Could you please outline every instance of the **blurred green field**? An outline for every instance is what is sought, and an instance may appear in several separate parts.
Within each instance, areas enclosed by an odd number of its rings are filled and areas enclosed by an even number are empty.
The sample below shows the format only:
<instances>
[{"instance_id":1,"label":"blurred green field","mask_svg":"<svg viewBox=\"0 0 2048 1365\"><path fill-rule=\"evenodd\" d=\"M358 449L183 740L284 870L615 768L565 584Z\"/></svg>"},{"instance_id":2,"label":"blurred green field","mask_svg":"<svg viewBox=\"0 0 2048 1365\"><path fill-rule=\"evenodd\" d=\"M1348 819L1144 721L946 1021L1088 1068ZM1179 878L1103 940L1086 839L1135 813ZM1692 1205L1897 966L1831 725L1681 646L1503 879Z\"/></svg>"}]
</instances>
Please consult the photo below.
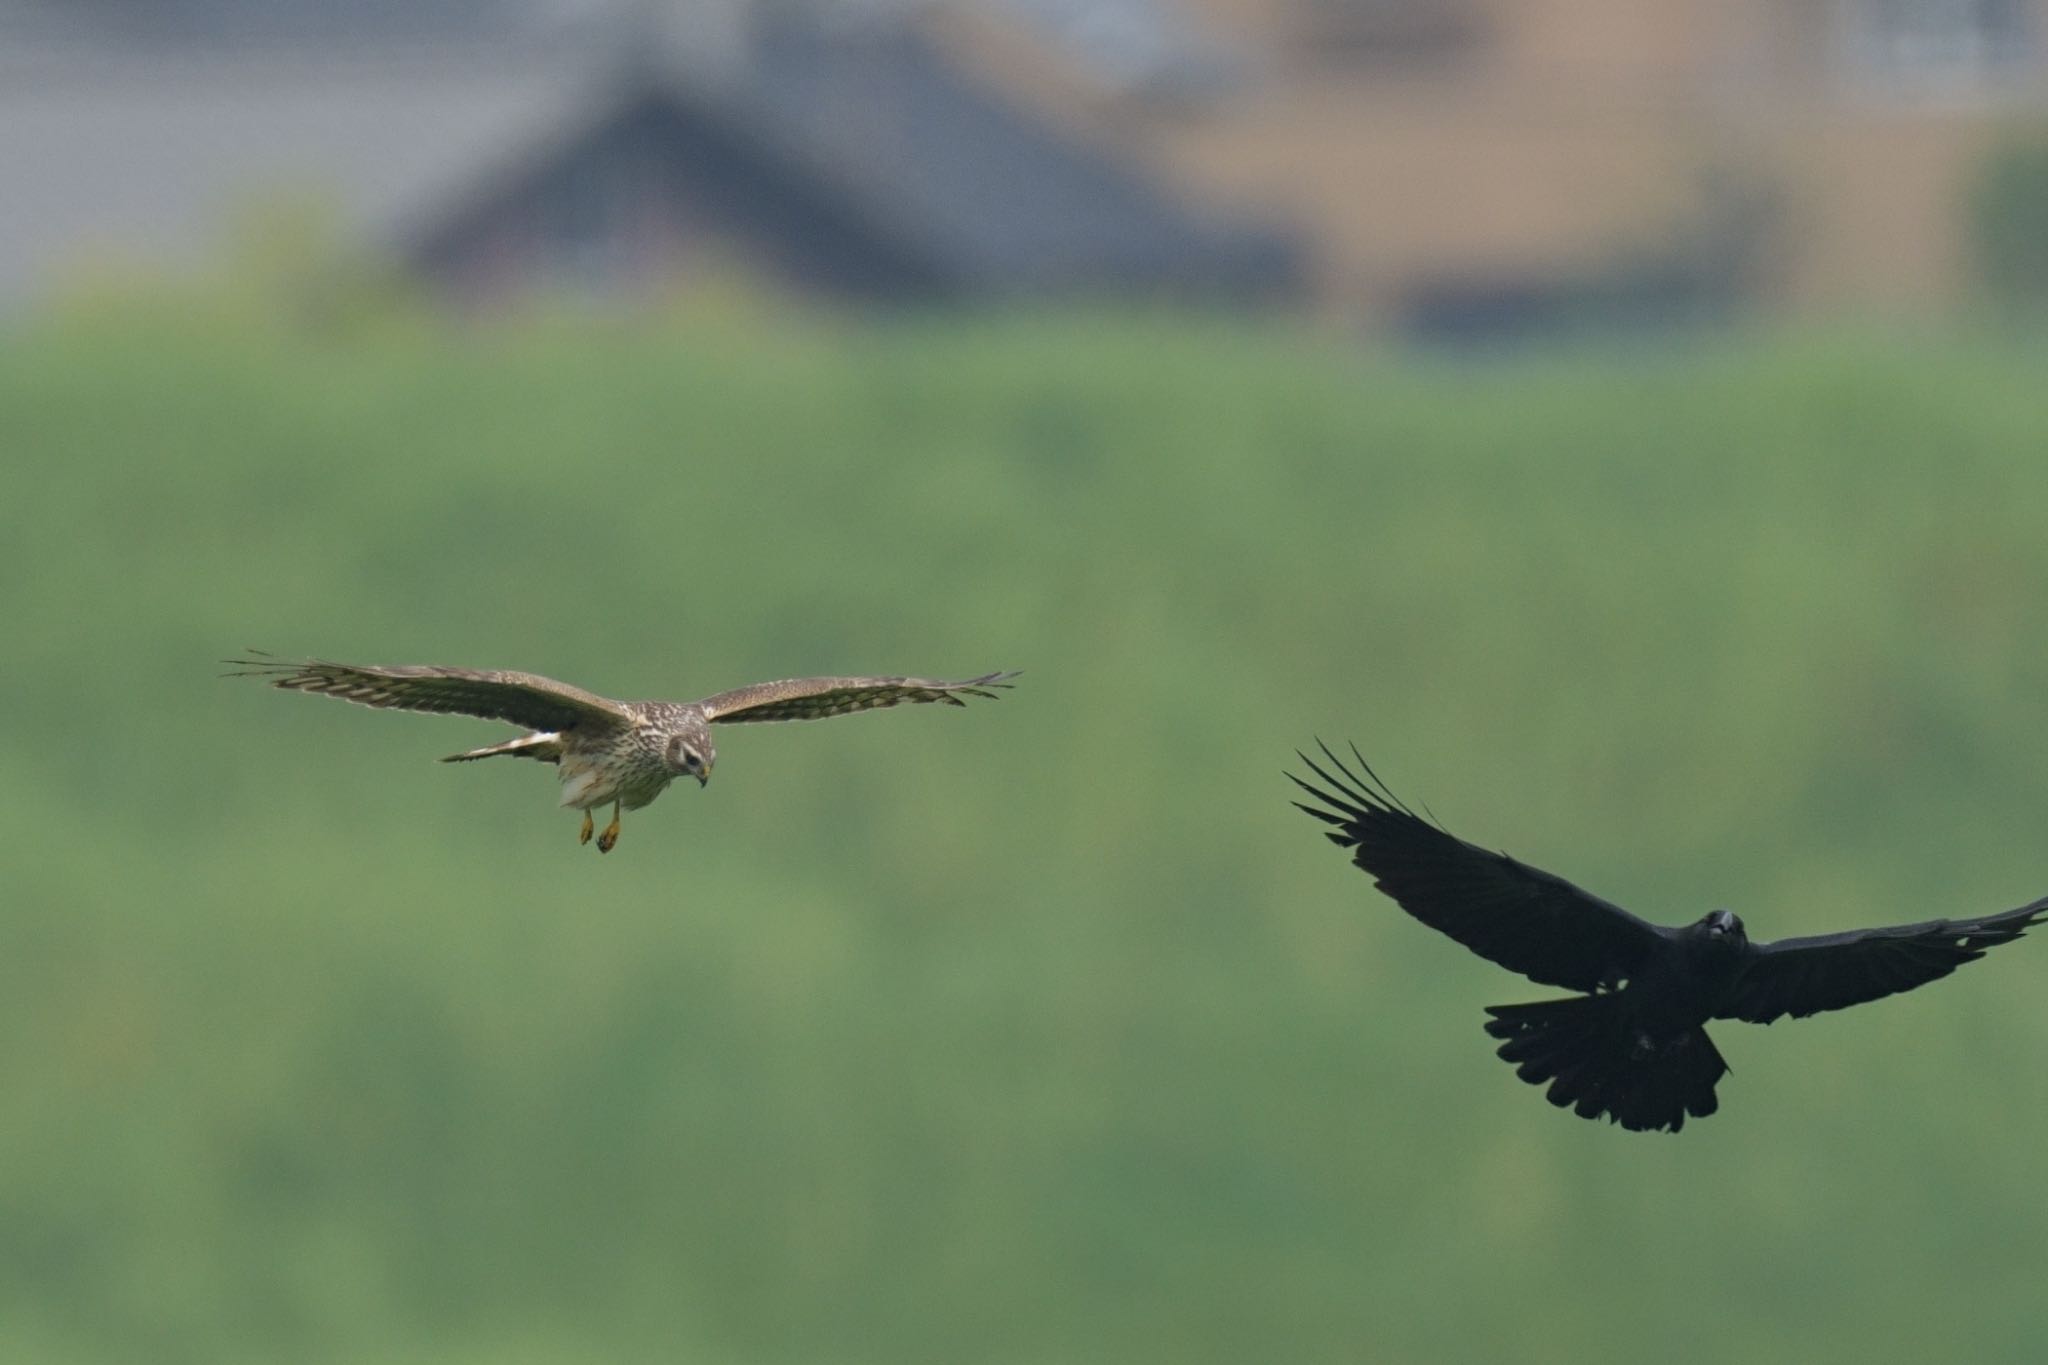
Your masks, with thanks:
<instances>
[{"instance_id":1,"label":"blurred green field","mask_svg":"<svg viewBox=\"0 0 2048 1365\"><path fill-rule=\"evenodd\" d=\"M871 1363L2037 1360L2048 1331L2040 1138L2048 1129L2048 942L2028 941L1910 998L1772 1029L1722 1025L1722 1113L1675 1136L1629 1134L1556 1113L1489 1053L1480 1007L1546 995L1404 918L1292 809L1281 770L1313 736L1356 740L1397 790L1462 832L1672 922L1727 904L1762 937L2011 907L2048 890L2048 458L2041 351L1985 340L1752 340L1662 355L1426 364L1190 319L1037 318L862 330L730 316L692 325L544 325L470 338L396 325L307 329L145 305L81 309L0 338L7 886L0 991L0 1359L44 1362ZM241 650L530 668L624 696L686 696L806 672L1027 670L1004 703L726 733L717 776L630 817L615 855L580 848L545 769L429 761L502 732L480 721L378 714L220 679L216 659Z\"/></svg>"}]
</instances>

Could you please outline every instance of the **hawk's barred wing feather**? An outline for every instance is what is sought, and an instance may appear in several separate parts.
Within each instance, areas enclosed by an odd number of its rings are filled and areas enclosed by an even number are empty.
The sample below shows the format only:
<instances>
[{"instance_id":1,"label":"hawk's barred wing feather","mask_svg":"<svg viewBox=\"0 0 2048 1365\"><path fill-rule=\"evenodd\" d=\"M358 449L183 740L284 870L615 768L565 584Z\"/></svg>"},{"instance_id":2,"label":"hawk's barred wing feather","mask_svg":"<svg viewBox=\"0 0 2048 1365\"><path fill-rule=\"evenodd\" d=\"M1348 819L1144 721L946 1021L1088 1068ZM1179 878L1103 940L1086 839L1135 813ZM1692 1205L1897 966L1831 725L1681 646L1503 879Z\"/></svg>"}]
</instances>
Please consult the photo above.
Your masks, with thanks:
<instances>
[{"instance_id":1,"label":"hawk's barred wing feather","mask_svg":"<svg viewBox=\"0 0 2048 1365\"><path fill-rule=\"evenodd\" d=\"M816 719L911 703L941 703L960 706L970 697L997 699L997 689L1007 689L1016 672L998 672L954 682L908 677L816 677L762 682L716 694L697 703L708 721L741 723Z\"/></svg>"},{"instance_id":2,"label":"hawk's barred wing feather","mask_svg":"<svg viewBox=\"0 0 2048 1365\"><path fill-rule=\"evenodd\" d=\"M1321 751L1334 773L1303 753L1298 756L1326 786L1319 787L1291 774L1287 776L1320 804L1294 804L1331 827L1325 837L1353 851L1354 863L1376 880L1374 884L1413 916L1489 960L1541 983L1587 992L1610 988L1632 973L1668 932L1558 877L1467 843L1410 809L1391 793L1353 747L1360 773L1354 773L1324 744Z\"/></svg>"},{"instance_id":3,"label":"hawk's barred wing feather","mask_svg":"<svg viewBox=\"0 0 2048 1365\"><path fill-rule=\"evenodd\" d=\"M2048 897L2017 909L1975 919L1945 920L1754 944L1750 960L1713 1012L1713 1016L1766 1024L1786 1015L1796 1018L1874 1000L1942 978L1998 945L2013 941L2048 914Z\"/></svg>"},{"instance_id":4,"label":"hawk's barred wing feather","mask_svg":"<svg viewBox=\"0 0 2048 1365\"><path fill-rule=\"evenodd\" d=\"M557 731L583 724L625 726L633 724L636 716L622 703L540 675L436 666L361 666L314 660L296 663L256 658L226 661L242 667L236 675L266 678L274 687L331 696L373 707L435 713L452 713L506 721L536 730Z\"/></svg>"}]
</instances>

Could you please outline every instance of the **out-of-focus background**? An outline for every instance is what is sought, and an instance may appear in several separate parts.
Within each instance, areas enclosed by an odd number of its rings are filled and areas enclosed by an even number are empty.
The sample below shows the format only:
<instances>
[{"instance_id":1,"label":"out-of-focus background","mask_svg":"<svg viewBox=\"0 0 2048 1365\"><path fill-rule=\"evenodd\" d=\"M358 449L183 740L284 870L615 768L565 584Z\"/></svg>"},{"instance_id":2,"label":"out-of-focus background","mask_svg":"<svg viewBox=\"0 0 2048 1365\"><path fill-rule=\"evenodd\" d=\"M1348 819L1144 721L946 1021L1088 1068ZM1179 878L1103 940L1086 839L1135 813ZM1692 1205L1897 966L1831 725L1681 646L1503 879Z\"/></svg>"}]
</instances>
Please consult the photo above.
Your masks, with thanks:
<instances>
[{"instance_id":1,"label":"out-of-focus background","mask_svg":"<svg viewBox=\"0 0 2048 1365\"><path fill-rule=\"evenodd\" d=\"M1431 0L477 1L5 0L0 6L0 602L7 626L0 804L0 1359L46 1362L1092 1362L2040 1359L2048 1236L2048 942L2026 941L1908 998L1768 1030L1722 1025L1723 1112L1674 1136L1629 1134L1555 1112L1488 1053L1481 1006L1545 996L1402 916L1287 804L1295 746L1355 739L1398 791L1461 831L1669 922L1726 904L1765 937L2009 908L2048 891L2048 397L2048 7L2037 0ZM684 697L791 673L1027 671L1005 701L725 734L718 774L631 817L612 856L579 847L546 769L428 761L503 733L482 721L375 714L215 676L245 646L346 659L528 668L619 695Z\"/></svg>"}]
</instances>

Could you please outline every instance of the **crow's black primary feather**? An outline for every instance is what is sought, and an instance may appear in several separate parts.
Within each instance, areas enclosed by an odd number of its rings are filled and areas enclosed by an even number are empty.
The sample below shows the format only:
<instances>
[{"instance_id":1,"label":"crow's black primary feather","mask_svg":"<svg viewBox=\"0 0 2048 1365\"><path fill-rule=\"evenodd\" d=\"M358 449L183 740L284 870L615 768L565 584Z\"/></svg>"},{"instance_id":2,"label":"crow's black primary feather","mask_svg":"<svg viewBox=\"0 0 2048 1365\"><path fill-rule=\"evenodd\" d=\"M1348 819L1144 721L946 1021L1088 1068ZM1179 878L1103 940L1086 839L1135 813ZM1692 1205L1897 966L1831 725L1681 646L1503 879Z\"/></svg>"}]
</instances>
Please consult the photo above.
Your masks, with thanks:
<instances>
[{"instance_id":1,"label":"crow's black primary feather","mask_svg":"<svg viewBox=\"0 0 2048 1365\"><path fill-rule=\"evenodd\" d=\"M1874 1000L1940 979L1996 946L2014 940L2048 914L2048 897L2014 910L1976 919L1946 920L1753 944L1747 961L1714 1009L1712 1016L1767 1024L1785 1015L1797 1018Z\"/></svg>"},{"instance_id":2,"label":"crow's black primary feather","mask_svg":"<svg viewBox=\"0 0 2048 1365\"><path fill-rule=\"evenodd\" d=\"M1487 959L1540 983L1588 992L1609 987L1634 974L1642 961L1662 943L1666 931L1553 875L1463 841L1414 813L1388 790L1354 748L1355 774L1325 745L1319 745L1329 768L1304 754L1297 755L1327 787L1287 775L1322 806L1295 805L1332 827L1326 837L1353 850L1353 861L1408 913Z\"/></svg>"}]
</instances>

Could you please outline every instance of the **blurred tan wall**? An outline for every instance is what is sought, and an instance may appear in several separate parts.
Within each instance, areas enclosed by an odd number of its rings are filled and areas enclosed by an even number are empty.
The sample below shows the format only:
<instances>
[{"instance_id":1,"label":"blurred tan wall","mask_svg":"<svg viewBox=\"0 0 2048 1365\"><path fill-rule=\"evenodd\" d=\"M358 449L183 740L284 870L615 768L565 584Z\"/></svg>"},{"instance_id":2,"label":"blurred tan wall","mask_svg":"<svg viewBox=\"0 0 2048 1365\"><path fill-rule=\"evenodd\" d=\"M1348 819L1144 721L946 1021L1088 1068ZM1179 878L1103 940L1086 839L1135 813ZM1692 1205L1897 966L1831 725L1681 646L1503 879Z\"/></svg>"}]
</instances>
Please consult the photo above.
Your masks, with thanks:
<instances>
[{"instance_id":1,"label":"blurred tan wall","mask_svg":"<svg viewBox=\"0 0 2048 1365\"><path fill-rule=\"evenodd\" d=\"M1758 205L1750 286L1768 308L1794 313L1944 309L1970 292L1965 195L1988 141L2006 121L2041 106L2048 83L2048 0L2032 0L2031 65L1976 72L1941 34L1873 36L1854 0L1652 0L1180 0L1192 26L1238 56L1239 79L1203 99L1092 90L1052 53L985 23L954 26L966 57L1061 119L1150 159L1181 185L1213 198L1292 219L1309 238L1314 304L1328 315L1366 326L1385 320L1419 287L1449 281L1568 281L1741 227L1724 197L1738 193Z\"/></svg>"}]
</instances>

